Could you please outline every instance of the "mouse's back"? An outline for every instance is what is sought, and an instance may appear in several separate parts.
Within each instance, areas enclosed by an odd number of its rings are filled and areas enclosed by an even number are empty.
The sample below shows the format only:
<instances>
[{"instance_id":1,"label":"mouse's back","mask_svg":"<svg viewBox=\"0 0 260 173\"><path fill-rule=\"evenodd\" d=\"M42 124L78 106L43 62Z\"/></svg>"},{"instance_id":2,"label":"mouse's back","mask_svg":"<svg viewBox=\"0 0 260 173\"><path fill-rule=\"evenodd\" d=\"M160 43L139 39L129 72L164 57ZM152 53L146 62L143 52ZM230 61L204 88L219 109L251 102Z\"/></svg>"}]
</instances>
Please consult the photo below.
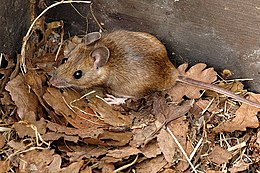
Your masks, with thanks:
<instances>
[{"instance_id":1,"label":"mouse's back","mask_svg":"<svg viewBox=\"0 0 260 173\"><path fill-rule=\"evenodd\" d=\"M174 84L173 77L175 70L176 70L169 60L165 46L155 37L148 33L141 32L121 31L115 31L104 36L94 47L106 46L110 52L110 56L106 65L109 71L109 79L106 83L106 87L113 94L119 96L142 97L140 96L146 95L154 91L162 90L170 87ZM176 79L177 77L177 70L176 72Z\"/></svg>"}]
</instances>

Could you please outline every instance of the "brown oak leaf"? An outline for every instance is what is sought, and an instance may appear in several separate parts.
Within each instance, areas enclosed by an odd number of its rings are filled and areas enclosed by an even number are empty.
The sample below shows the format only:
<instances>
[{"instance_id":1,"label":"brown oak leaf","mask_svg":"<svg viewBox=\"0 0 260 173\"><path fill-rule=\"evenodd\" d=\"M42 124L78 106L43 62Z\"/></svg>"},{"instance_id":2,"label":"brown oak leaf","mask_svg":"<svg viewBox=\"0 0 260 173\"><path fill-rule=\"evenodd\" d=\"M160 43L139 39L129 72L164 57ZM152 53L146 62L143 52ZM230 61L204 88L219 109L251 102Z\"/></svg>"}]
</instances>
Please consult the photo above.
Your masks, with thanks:
<instances>
[{"instance_id":1,"label":"brown oak leaf","mask_svg":"<svg viewBox=\"0 0 260 173\"><path fill-rule=\"evenodd\" d=\"M163 167L167 165L167 161L165 159L163 155L160 155L156 157L151 159L148 159L142 162L137 164L136 167L136 172L141 173L156 173L160 172L160 169L161 171Z\"/></svg>"},{"instance_id":2,"label":"brown oak leaf","mask_svg":"<svg viewBox=\"0 0 260 173\"><path fill-rule=\"evenodd\" d=\"M257 116L256 117L257 114L260 110L260 108L253 107L243 103L240 107L235 113L236 117L234 119L230 120L227 121L221 124L214 128L214 130L216 133L221 132L232 132L236 130L245 131L247 127L248 128L255 128L259 127L259 122ZM248 100L256 101L260 102L260 94L258 94L250 93Z\"/></svg>"},{"instance_id":3,"label":"brown oak leaf","mask_svg":"<svg viewBox=\"0 0 260 173\"><path fill-rule=\"evenodd\" d=\"M208 157L210 160L211 161L219 165L223 163L228 162L229 159L231 159L232 155L230 152L225 149L221 148L221 147L217 145L215 146L214 147L212 151L208 156Z\"/></svg>"},{"instance_id":4,"label":"brown oak leaf","mask_svg":"<svg viewBox=\"0 0 260 173\"><path fill-rule=\"evenodd\" d=\"M17 112L20 118L23 119L25 114L31 111L36 114L38 109L39 103L39 102L36 95L31 91L30 91L29 87L25 84L24 78L21 74L19 75L7 83L5 89L10 92L10 94L18 109L17 108Z\"/></svg>"},{"instance_id":5,"label":"brown oak leaf","mask_svg":"<svg viewBox=\"0 0 260 173\"><path fill-rule=\"evenodd\" d=\"M186 70L188 66L188 64L183 64L178 67L178 72L179 70L180 75L196 80L208 83L210 83L214 82L217 78L217 74L214 70L213 68L209 68L205 69L207 65L202 63L199 63L193 66L187 71ZM185 96L192 99L200 98L201 93L199 92L203 89L189 85L180 83L177 82L176 85L171 88L168 92L168 94L172 97L173 101L177 102L181 101L182 97Z\"/></svg>"},{"instance_id":6,"label":"brown oak leaf","mask_svg":"<svg viewBox=\"0 0 260 173\"><path fill-rule=\"evenodd\" d=\"M110 105L106 103L102 100L98 98L94 97L89 100L89 104L88 104L91 109L99 114L102 118L104 122L110 125L115 126L130 126L132 123L132 117L128 115L124 115L122 114L118 111L113 110L113 107Z\"/></svg>"},{"instance_id":7,"label":"brown oak leaf","mask_svg":"<svg viewBox=\"0 0 260 173\"><path fill-rule=\"evenodd\" d=\"M155 140L153 140L147 144L142 148L140 149L145 157L150 158L156 157L157 155L161 154L161 149L160 149L157 141Z\"/></svg>"},{"instance_id":8,"label":"brown oak leaf","mask_svg":"<svg viewBox=\"0 0 260 173\"><path fill-rule=\"evenodd\" d=\"M58 89L52 87L47 89L45 94L43 96L44 100L53 108L58 115L60 115L64 116L67 121L75 127L80 129L93 128L102 127L106 126L106 124L96 116L92 110L88 108L87 102L83 99L78 100L81 96L82 95L74 90L67 89L62 92ZM75 102L72 104L73 101L77 101ZM70 107L70 106L74 106L75 107Z\"/></svg>"},{"instance_id":9,"label":"brown oak leaf","mask_svg":"<svg viewBox=\"0 0 260 173\"><path fill-rule=\"evenodd\" d=\"M120 149L109 150L105 157L101 160L106 162L108 163L112 163L112 162L114 163L119 161L125 159L129 158L131 155L136 155L142 152L138 149L134 147L126 146L128 147L118 148Z\"/></svg>"},{"instance_id":10,"label":"brown oak leaf","mask_svg":"<svg viewBox=\"0 0 260 173\"><path fill-rule=\"evenodd\" d=\"M167 162L171 163L175 160L172 159L175 159L174 156L176 152L175 153L176 149L176 145L172 137L171 136L166 130L162 129L158 135L157 138L159 146Z\"/></svg>"},{"instance_id":11,"label":"brown oak leaf","mask_svg":"<svg viewBox=\"0 0 260 173\"><path fill-rule=\"evenodd\" d=\"M5 146L6 142L6 141L3 135L0 135L0 149L1 149Z\"/></svg>"},{"instance_id":12,"label":"brown oak leaf","mask_svg":"<svg viewBox=\"0 0 260 173\"><path fill-rule=\"evenodd\" d=\"M157 140L160 148L165 158L169 163L173 163L173 162L181 159L185 160L184 156L179 156L177 152L175 152L178 148L175 142L169 132L162 129L157 137ZM170 131L174 134L181 145L188 155L192 152L192 148L191 144L187 139L188 127L188 123L186 122L184 117L182 117L172 121L167 125ZM180 170L183 172L189 167L188 163L184 161L180 161L176 166L176 170Z\"/></svg>"},{"instance_id":13,"label":"brown oak leaf","mask_svg":"<svg viewBox=\"0 0 260 173\"><path fill-rule=\"evenodd\" d=\"M250 165L250 163L246 163L245 161L241 159L242 160L240 160L234 164L232 164L232 167L227 170L231 172L229 173L236 173L245 171L247 172Z\"/></svg>"},{"instance_id":14,"label":"brown oak leaf","mask_svg":"<svg viewBox=\"0 0 260 173\"><path fill-rule=\"evenodd\" d=\"M10 162L12 161L8 160L4 160L6 161L0 161L0 166L1 170L0 168L0 173L5 173L9 171L10 168L11 170L11 168L10 164L11 166Z\"/></svg>"},{"instance_id":15,"label":"brown oak leaf","mask_svg":"<svg viewBox=\"0 0 260 173\"><path fill-rule=\"evenodd\" d=\"M19 156L21 157L19 160L19 170L22 172L31 172L33 168L37 172L47 172L47 167L53 160L54 150L45 149L47 150L45 150L40 151L34 150L27 152L23 155Z\"/></svg>"}]
</instances>

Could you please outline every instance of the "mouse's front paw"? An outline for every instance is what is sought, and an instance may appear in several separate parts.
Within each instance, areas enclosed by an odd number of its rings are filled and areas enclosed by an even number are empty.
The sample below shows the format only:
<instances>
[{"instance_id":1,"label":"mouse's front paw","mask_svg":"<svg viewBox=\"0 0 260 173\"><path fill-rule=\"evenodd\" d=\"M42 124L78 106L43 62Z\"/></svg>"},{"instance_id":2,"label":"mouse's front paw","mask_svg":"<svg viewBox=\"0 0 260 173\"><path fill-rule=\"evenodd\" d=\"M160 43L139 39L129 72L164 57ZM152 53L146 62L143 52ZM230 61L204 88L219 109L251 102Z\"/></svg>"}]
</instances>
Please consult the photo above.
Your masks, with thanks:
<instances>
[{"instance_id":1,"label":"mouse's front paw","mask_svg":"<svg viewBox=\"0 0 260 173\"><path fill-rule=\"evenodd\" d=\"M124 97L118 98L112 95L106 94L106 98L103 99L109 104L112 105L118 105L126 103L124 102L129 98L122 98Z\"/></svg>"}]
</instances>

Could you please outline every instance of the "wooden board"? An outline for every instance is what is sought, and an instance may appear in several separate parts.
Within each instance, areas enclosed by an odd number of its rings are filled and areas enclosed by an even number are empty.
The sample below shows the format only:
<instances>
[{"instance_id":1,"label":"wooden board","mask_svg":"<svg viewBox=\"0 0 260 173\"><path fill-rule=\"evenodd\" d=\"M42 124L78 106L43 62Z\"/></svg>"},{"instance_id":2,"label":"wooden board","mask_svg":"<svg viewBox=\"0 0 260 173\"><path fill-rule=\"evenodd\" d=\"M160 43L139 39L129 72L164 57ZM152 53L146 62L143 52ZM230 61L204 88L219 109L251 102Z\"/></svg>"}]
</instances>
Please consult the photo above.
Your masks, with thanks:
<instances>
[{"instance_id":1,"label":"wooden board","mask_svg":"<svg viewBox=\"0 0 260 173\"><path fill-rule=\"evenodd\" d=\"M18 53L21 46L23 37L26 33L26 31L29 26L30 18L29 9L29 1L19 0L14 1L6 0L2 0L0 4L0 53L6 53L14 55L17 51Z\"/></svg>"},{"instance_id":2,"label":"wooden board","mask_svg":"<svg viewBox=\"0 0 260 173\"><path fill-rule=\"evenodd\" d=\"M160 38L166 45L171 56L173 53L176 55L171 57L173 63L180 64L184 62L188 62L192 64L200 62L204 62L220 71L226 68L230 70L234 73L233 77L240 78L253 78L255 81L248 82L253 90L260 92L260 1L256 0L234 0L230 1L222 0L181 0L177 1L171 0L151 0L130 0L126 1L122 0L94 0L94 12L99 21L103 23L107 30L112 30L121 28L126 29L150 32Z\"/></svg>"}]
</instances>

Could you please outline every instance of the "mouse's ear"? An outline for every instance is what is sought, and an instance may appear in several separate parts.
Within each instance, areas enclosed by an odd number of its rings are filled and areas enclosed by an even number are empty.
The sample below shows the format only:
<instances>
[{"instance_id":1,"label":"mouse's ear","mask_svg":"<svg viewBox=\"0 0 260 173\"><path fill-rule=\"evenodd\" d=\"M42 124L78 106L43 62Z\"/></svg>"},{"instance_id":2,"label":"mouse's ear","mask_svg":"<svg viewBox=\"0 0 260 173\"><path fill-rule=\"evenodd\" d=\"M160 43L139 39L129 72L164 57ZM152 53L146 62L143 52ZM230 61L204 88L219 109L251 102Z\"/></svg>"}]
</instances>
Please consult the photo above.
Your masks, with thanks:
<instances>
[{"instance_id":1,"label":"mouse's ear","mask_svg":"<svg viewBox=\"0 0 260 173\"><path fill-rule=\"evenodd\" d=\"M97 32L91 32L93 33L89 33L83 37L82 42L83 43L85 43L87 45L91 44L95 42L100 39L101 39L101 33Z\"/></svg>"},{"instance_id":2,"label":"mouse's ear","mask_svg":"<svg viewBox=\"0 0 260 173\"><path fill-rule=\"evenodd\" d=\"M100 67L104 66L107 62L109 58L110 54L110 52L108 48L104 46L102 47L98 47L93 50L90 54L91 58L92 57L94 61L94 68L97 69Z\"/></svg>"}]
</instances>

